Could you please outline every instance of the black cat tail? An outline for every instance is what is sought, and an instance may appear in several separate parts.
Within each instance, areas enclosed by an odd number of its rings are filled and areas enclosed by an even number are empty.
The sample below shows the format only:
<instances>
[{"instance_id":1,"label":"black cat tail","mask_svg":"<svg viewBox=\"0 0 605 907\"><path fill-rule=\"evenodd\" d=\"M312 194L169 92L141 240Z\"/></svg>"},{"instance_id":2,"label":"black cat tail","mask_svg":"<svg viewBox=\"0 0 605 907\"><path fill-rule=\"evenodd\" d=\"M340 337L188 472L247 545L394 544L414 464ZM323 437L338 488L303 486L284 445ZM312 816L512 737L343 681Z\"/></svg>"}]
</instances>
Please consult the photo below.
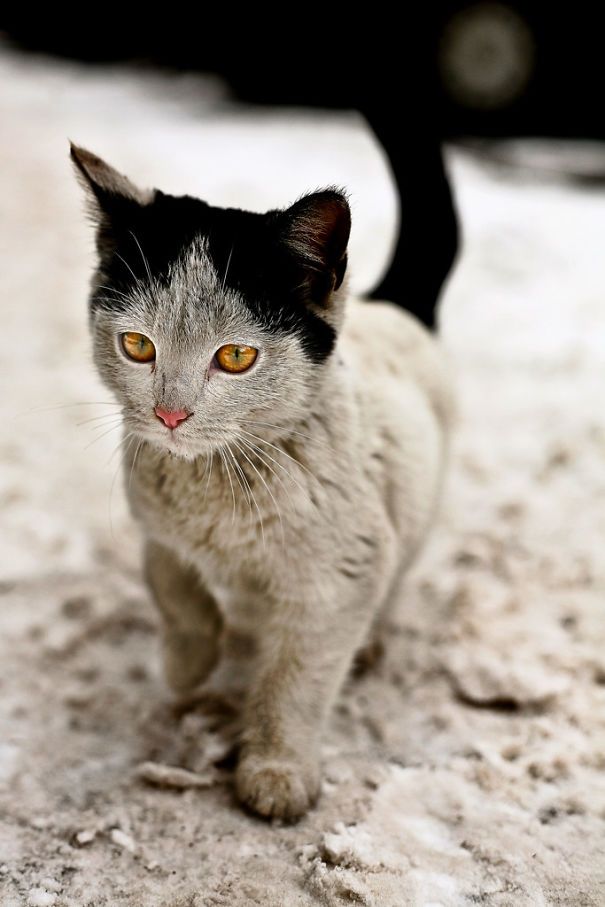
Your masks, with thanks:
<instances>
[{"instance_id":1,"label":"black cat tail","mask_svg":"<svg viewBox=\"0 0 605 907\"><path fill-rule=\"evenodd\" d=\"M428 327L434 329L436 325L436 315L443 285L455 261L459 245L459 227L451 190L444 164L440 138L429 130L417 129L406 135L393 111L378 110L365 107L363 112L382 145L389 160L400 198L400 230L389 268L377 287L368 294L370 298L392 301L409 311Z\"/></svg>"}]
</instances>

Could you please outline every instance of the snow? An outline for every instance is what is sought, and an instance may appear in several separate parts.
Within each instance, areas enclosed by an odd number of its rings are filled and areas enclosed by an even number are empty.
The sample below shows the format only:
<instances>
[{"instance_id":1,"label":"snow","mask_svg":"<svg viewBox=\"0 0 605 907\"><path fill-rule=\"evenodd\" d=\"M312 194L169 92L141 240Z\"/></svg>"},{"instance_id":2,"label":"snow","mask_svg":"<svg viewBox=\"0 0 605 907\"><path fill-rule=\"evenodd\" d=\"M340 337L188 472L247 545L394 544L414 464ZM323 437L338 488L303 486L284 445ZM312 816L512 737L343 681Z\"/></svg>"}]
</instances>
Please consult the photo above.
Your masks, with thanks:
<instances>
[{"instance_id":1,"label":"snow","mask_svg":"<svg viewBox=\"0 0 605 907\"><path fill-rule=\"evenodd\" d=\"M115 431L100 439L85 419L113 411L91 365L85 302L94 249L68 156L68 137L102 155L141 184L258 209L284 204L309 188L332 183L348 186L354 203L351 263L354 290L361 292L377 279L392 238L397 209L382 157L357 115L242 109L226 105L220 83L212 79L55 62L4 51L0 57L0 196L2 200L0 478L0 903L105 907L239 907L455 905L601 905L605 898L605 641L603 540L605 533L605 277L603 188L576 188L540 173L541 162L573 159L573 146L514 144L507 167L453 148L448 157L464 232L464 248L443 300L440 331L458 391L460 414L444 505L429 546L404 586L382 665L345 686L325 735L323 795L316 809L295 826L264 823L244 813L234 799L228 762L232 730L215 697L177 707L161 681L154 614L141 579L138 536L122 500ZM576 148L583 162L601 149Z\"/></svg>"}]
</instances>

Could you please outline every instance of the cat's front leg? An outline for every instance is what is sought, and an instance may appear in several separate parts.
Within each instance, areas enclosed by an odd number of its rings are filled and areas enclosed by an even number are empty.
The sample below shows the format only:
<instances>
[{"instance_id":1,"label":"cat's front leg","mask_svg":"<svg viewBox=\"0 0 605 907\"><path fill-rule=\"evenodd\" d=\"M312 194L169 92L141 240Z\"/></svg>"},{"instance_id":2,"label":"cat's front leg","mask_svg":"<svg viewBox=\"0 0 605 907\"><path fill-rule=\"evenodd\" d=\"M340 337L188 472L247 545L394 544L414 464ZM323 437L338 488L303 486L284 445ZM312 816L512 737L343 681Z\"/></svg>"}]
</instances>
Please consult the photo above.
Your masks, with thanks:
<instances>
[{"instance_id":1,"label":"cat's front leg","mask_svg":"<svg viewBox=\"0 0 605 907\"><path fill-rule=\"evenodd\" d=\"M221 616L215 601L203 585L196 571L191 567L184 565L171 550L149 539L145 545L144 572L162 617L162 642L164 670L168 684L176 693L186 693L207 678L217 662L219 654L219 639L222 627Z\"/></svg>"},{"instance_id":2,"label":"cat's front leg","mask_svg":"<svg viewBox=\"0 0 605 907\"><path fill-rule=\"evenodd\" d=\"M269 625L264 630L264 648L256 677L249 695L244 714L244 724L236 782L238 797L253 810L261 815L295 819L304 814L317 798L320 784L319 750L322 727L369 621L366 608L355 606L342 607L297 599L277 606Z\"/></svg>"}]
</instances>

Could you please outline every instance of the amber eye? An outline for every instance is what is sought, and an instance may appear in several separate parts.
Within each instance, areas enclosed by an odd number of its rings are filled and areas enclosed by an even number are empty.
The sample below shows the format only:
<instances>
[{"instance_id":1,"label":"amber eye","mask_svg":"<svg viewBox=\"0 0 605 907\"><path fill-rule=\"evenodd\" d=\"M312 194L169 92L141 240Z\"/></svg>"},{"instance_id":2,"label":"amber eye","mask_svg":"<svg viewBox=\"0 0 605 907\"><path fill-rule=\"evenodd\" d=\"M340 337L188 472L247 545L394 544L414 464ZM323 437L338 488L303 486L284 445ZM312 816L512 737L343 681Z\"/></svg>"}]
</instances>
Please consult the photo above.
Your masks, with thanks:
<instances>
[{"instance_id":1,"label":"amber eye","mask_svg":"<svg viewBox=\"0 0 605 907\"><path fill-rule=\"evenodd\" d=\"M156 353L154 343L146 336L137 332L126 332L121 335L121 341L123 349L127 356L135 361L144 363L154 361Z\"/></svg>"},{"instance_id":2,"label":"amber eye","mask_svg":"<svg viewBox=\"0 0 605 907\"><path fill-rule=\"evenodd\" d=\"M222 369L228 372L242 372L248 369L255 361L258 352L255 348L248 346L236 344L226 344L218 349L216 353L216 358L219 365Z\"/></svg>"}]
</instances>

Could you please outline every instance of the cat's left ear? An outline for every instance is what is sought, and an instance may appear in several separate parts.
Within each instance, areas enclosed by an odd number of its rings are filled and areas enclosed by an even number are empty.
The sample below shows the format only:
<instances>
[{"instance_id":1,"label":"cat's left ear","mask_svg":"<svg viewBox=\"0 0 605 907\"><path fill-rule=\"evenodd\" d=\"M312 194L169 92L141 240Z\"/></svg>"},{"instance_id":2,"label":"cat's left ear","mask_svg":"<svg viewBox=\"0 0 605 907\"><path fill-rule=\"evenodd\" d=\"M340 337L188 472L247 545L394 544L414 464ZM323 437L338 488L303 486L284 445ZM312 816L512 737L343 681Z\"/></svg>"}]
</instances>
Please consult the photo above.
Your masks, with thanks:
<instances>
[{"instance_id":1,"label":"cat's left ear","mask_svg":"<svg viewBox=\"0 0 605 907\"><path fill-rule=\"evenodd\" d=\"M282 213L282 240L297 262L304 275L303 285L310 300L324 306L329 303L330 294L342 284L347 265L347 249L351 226L351 215L347 197L341 189L329 188L302 197Z\"/></svg>"}]
</instances>

